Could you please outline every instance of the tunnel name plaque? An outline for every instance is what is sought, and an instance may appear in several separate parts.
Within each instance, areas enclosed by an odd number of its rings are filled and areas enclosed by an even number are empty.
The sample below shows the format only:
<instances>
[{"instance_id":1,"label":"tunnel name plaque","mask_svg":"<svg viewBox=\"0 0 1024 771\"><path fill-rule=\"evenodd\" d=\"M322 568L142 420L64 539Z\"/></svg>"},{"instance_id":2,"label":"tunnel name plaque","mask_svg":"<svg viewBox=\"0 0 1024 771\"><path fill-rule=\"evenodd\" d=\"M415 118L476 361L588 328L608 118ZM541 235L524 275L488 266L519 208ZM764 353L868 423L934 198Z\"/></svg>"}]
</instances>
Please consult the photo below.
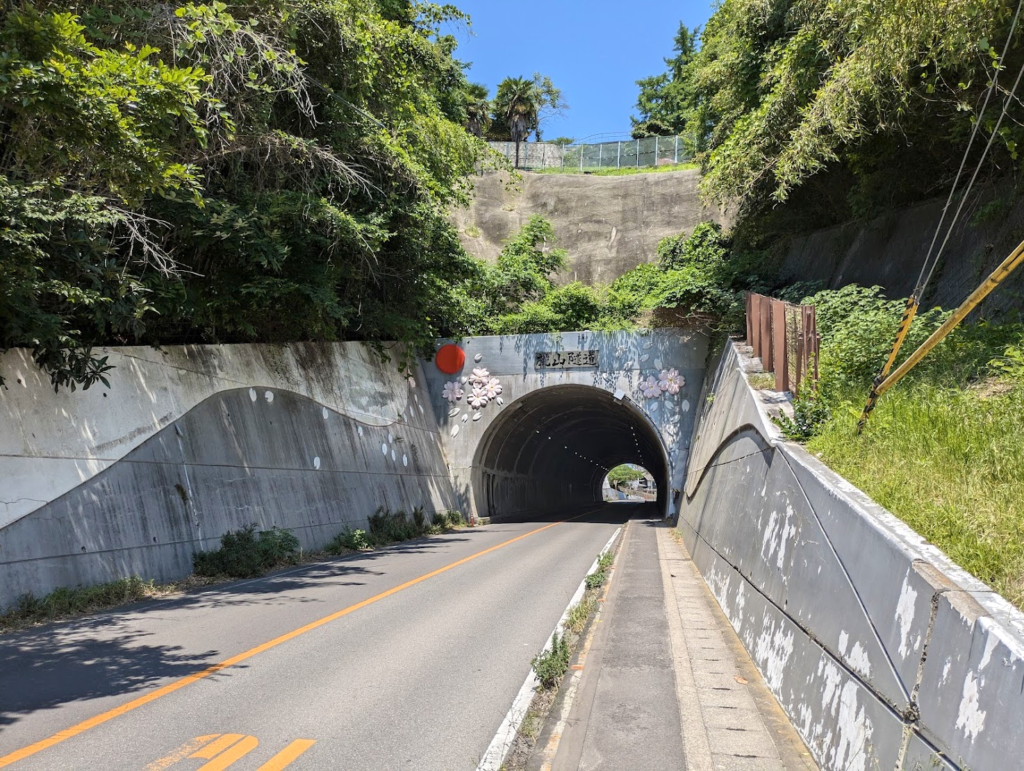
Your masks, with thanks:
<instances>
[{"instance_id":1,"label":"tunnel name plaque","mask_svg":"<svg viewBox=\"0 0 1024 771\"><path fill-rule=\"evenodd\" d=\"M575 351L561 351L539 352L535 353L535 369L554 369L577 368L597 367L599 362L598 355L598 350L579 350Z\"/></svg>"}]
</instances>

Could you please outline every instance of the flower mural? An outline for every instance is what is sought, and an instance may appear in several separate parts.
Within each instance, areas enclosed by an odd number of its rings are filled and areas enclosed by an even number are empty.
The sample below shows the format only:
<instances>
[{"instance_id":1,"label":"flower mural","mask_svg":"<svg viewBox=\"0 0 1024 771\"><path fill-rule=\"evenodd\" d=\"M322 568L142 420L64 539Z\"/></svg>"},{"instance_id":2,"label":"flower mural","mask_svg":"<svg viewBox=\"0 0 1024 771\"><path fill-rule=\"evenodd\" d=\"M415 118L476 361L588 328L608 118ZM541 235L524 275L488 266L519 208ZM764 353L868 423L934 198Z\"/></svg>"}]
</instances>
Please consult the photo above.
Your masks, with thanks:
<instances>
[{"instance_id":1,"label":"flower mural","mask_svg":"<svg viewBox=\"0 0 1024 771\"><path fill-rule=\"evenodd\" d=\"M490 378L487 383L482 389L489 400L494 400L502 393L503 389L498 378Z\"/></svg>"},{"instance_id":2,"label":"flower mural","mask_svg":"<svg viewBox=\"0 0 1024 771\"><path fill-rule=\"evenodd\" d=\"M640 386L643 396L648 399L658 398L663 394L658 380L652 375L645 380L641 382Z\"/></svg>"},{"instance_id":3,"label":"flower mural","mask_svg":"<svg viewBox=\"0 0 1024 771\"><path fill-rule=\"evenodd\" d=\"M488 398L482 388L474 387L467 399L470 406L475 410L483 409L488 402Z\"/></svg>"},{"instance_id":4,"label":"flower mural","mask_svg":"<svg viewBox=\"0 0 1024 771\"><path fill-rule=\"evenodd\" d=\"M470 408L474 410L482 410L490 401L495 401L500 405L504 403L500 396L504 390L499 379L491 376L488 368L478 367L473 369L471 375L462 377L461 379L445 383L442 393L442 397L452 404L462 399L464 395ZM464 414L461 422L466 422L469 416ZM479 419L479 415L474 415L474 420Z\"/></svg>"},{"instance_id":5,"label":"flower mural","mask_svg":"<svg viewBox=\"0 0 1024 771\"><path fill-rule=\"evenodd\" d=\"M685 378L680 375L676 369L673 368L668 370L662 370L659 376L659 386L663 392L666 392L672 395L676 395L685 384Z\"/></svg>"},{"instance_id":6,"label":"flower mural","mask_svg":"<svg viewBox=\"0 0 1024 771\"><path fill-rule=\"evenodd\" d=\"M679 374L678 370L673 369L662 370L657 377L652 375L640 382L639 387L642 394L646 399L656 399L667 393L671 395L677 395L685 384L685 378Z\"/></svg>"},{"instance_id":7,"label":"flower mural","mask_svg":"<svg viewBox=\"0 0 1024 771\"><path fill-rule=\"evenodd\" d=\"M442 397L450 403L454 404L457 401L461 400L464 393L460 385L457 381L450 381L445 383L442 393Z\"/></svg>"}]
</instances>

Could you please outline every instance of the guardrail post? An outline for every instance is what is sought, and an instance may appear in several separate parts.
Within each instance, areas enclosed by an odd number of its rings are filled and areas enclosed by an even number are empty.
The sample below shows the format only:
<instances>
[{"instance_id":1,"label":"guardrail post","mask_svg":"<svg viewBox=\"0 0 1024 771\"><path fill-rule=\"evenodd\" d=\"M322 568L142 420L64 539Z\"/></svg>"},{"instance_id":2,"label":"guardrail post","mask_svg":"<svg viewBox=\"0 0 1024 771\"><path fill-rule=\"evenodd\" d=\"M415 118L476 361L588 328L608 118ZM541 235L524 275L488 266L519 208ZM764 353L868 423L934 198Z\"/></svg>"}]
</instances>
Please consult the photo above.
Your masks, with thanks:
<instances>
[{"instance_id":1,"label":"guardrail post","mask_svg":"<svg viewBox=\"0 0 1024 771\"><path fill-rule=\"evenodd\" d=\"M621 168L621 141L617 141L616 168L617 170Z\"/></svg>"},{"instance_id":2,"label":"guardrail post","mask_svg":"<svg viewBox=\"0 0 1024 771\"><path fill-rule=\"evenodd\" d=\"M674 163L677 164L679 163L679 138L677 134L674 138Z\"/></svg>"}]
</instances>

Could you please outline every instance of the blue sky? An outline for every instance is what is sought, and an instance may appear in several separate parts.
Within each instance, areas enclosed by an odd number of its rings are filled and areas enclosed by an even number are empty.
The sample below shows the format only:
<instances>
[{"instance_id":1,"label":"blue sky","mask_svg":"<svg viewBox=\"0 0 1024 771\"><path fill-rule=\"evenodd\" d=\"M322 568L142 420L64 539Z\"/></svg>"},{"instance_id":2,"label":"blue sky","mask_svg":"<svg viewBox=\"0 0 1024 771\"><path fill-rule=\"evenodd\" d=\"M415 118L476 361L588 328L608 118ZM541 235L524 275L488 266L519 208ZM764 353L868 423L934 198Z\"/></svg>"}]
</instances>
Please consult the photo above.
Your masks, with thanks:
<instances>
[{"instance_id":1,"label":"blue sky","mask_svg":"<svg viewBox=\"0 0 1024 771\"><path fill-rule=\"evenodd\" d=\"M638 90L634 81L665 70L663 59L671 53L673 38L680 21L691 27L704 24L711 13L711 0L650 0L631 6L609 0L555 0L545 3L507 3L494 0L453 0L456 5L472 17L472 36L463 27L454 32L459 41L458 59L472 63L468 79L488 85L492 98L498 82L509 76L531 76L535 71L550 76L555 85L561 89L570 109L541 127L546 139L565 135L583 141L601 141L597 138L584 139L592 134L628 133Z\"/></svg>"}]
</instances>

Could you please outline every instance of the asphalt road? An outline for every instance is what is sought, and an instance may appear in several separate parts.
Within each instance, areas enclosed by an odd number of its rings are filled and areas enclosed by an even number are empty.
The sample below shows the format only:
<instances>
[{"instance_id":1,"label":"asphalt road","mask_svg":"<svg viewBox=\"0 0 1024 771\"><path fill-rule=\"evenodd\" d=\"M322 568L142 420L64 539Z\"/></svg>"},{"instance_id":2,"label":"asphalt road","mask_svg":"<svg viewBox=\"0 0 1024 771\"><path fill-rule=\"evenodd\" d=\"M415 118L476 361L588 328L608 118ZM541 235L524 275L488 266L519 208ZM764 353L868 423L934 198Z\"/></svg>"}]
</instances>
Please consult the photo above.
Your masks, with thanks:
<instances>
[{"instance_id":1,"label":"asphalt road","mask_svg":"<svg viewBox=\"0 0 1024 771\"><path fill-rule=\"evenodd\" d=\"M456 532L334 561L294 569L261 579L227 584L171 600L146 603L94 617L0 637L0 767L19 769L233 769L475 769L527 675L532 657L540 650L595 556L621 522L639 507L614 503L591 515L561 522L506 523Z\"/></svg>"}]
</instances>

